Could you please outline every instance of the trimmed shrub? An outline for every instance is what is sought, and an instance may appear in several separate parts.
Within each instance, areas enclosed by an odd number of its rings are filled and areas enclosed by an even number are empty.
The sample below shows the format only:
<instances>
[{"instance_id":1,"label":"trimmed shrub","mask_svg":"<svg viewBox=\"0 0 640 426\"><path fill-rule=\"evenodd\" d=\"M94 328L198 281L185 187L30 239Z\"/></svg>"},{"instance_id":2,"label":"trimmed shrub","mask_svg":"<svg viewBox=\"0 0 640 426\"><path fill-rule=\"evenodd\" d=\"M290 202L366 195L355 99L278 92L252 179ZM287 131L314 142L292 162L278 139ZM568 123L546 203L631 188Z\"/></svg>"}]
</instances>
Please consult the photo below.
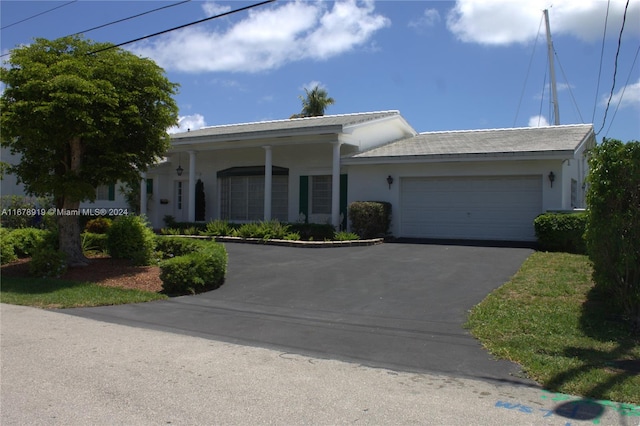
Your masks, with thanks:
<instances>
[{"instance_id":1,"label":"trimmed shrub","mask_svg":"<svg viewBox=\"0 0 640 426\"><path fill-rule=\"evenodd\" d=\"M17 259L14 249L13 242L11 236L11 231L5 228L0 228L0 264L6 264L11 262Z\"/></svg>"},{"instance_id":2,"label":"trimmed shrub","mask_svg":"<svg viewBox=\"0 0 640 426\"><path fill-rule=\"evenodd\" d=\"M143 217L134 215L125 215L117 218L107 232L107 251L112 258L129 259L136 265L150 265L153 260L156 240L155 235L152 230L148 227L146 221Z\"/></svg>"},{"instance_id":3,"label":"trimmed shrub","mask_svg":"<svg viewBox=\"0 0 640 426\"><path fill-rule=\"evenodd\" d=\"M99 217L89 220L84 227L85 232L96 234L106 234L108 230L111 226L113 222L110 218Z\"/></svg>"},{"instance_id":4,"label":"trimmed shrub","mask_svg":"<svg viewBox=\"0 0 640 426\"><path fill-rule=\"evenodd\" d=\"M190 238L185 238L166 236L156 236L156 251L159 252L162 259L168 259L188 254L199 250L202 245L208 243L208 241L197 240Z\"/></svg>"},{"instance_id":5,"label":"trimmed shrub","mask_svg":"<svg viewBox=\"0 0 640 426\"><path fill-rule=\"evenodd\" d=\"M351 224L352 231L364 239L382 237L387 235L391 221L391 204L387 202L361 201L349 204L348 214Z\"/></svg>"},{"instance_id":6,"label":"trimmed shrub","mask_svg":"<svg viewBox=\"0 0 640 426\"><path fill-rule=\"evenodd\" d=\"M300 240L313 241L319 241L332 240L334 236L335 230L333 226L329 224L300 223L289 224L289 232L292 233L298 234Z\"/></svg>"},{"instance_id":7,"label":"trimmed shrub","mask_svg":"<svg viewBox=\"0 0 640 426\"><path fill-rule=\"evenodd\" d=\"M165 260L160 263L162 286L165 293L174 295L183 294L194 294L215 289L223 283L226 272L227 260L227 253L223 245L212 241L208 241L205 243L201 243L198 251Z\"/></svg>"},{"instance_id":8,"label":"trimmed shrub","mask_svg":"<svg viewBox=\"0 0 640 426\"><path fill-rule=\"evenodd\" d=\"M13 245L14 251L17 256L21 258L31 256L37 247L41 246L47 239L51 232L45 230L33 228L22 228L11 231L9 238Z\"/></svg>"},{"instance_id":9,"label":"trimmed shrub","mask_svg":"<svg viewBox=\"0 0 640 426\"><path fill-rule=\"evenodd\" d=\"M65 253L47 246L37 248L34 252L29 263L29 271L31 275L44 278L58 278L66 272L67 268L67 257Z\"/></svg>"},{"instance_id":10,"label":"trimmed shrub","mask_svg":"<svg viewBox=\"0 0 640 426\"><path fill-rule=\"evenodd\" d=\"M612 303L613 308L629 319L633 328L640 334L640 142L635 141L624 144L619 140L606 139L592 150L590 158L589 189L587 195L588 214L586 238L588 254L594 265L594 279L596 286Z\"/></svg>"},{"instance_id":11,"label":"trimmed shrub","mask_svg":"<svg viewBox=\"0 0 640 426\"><path fill-rule=\"evenodd\" d=\"M97 233L85 232L81 234L81 244L83 252L95 252L108 253L107 244L108 235L101 233Z\"/></svg>"},{"instance_id":12,"label":"trimmed shrub","mask_svg":"<svg viewBox=\"0 0 640 426\"><path fill-rule=\"evenodd\" d=\"M545 213L538 216L534 221L534 226L537 239L541 250L582 254L586 253L586 246L584 236L586 225L587 217L585 213Z\"/></svg>"}]
</instances>

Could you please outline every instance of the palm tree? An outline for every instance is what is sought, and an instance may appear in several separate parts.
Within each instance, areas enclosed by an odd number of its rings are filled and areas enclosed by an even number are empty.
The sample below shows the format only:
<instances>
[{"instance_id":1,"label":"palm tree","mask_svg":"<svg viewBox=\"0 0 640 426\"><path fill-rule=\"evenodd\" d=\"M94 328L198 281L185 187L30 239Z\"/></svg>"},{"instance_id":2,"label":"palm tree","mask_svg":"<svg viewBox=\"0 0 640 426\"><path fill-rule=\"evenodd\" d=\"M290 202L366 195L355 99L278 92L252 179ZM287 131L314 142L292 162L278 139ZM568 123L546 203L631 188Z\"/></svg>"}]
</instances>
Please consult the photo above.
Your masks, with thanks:
<instances>
[{"instance_id":1,"label":"palm tree","mask_svg":"<svg viewBox=\"0 0 640 426\"><path fill-rule=\"evenodd\" d=\"M303 107L301 113L293 115L291 118L323 116L327 107L334 104L335 102L334 98L328 97L328 92L317 85L309 91L305 87L306 97L299 96Z\"/></svg>"}]
</instances>

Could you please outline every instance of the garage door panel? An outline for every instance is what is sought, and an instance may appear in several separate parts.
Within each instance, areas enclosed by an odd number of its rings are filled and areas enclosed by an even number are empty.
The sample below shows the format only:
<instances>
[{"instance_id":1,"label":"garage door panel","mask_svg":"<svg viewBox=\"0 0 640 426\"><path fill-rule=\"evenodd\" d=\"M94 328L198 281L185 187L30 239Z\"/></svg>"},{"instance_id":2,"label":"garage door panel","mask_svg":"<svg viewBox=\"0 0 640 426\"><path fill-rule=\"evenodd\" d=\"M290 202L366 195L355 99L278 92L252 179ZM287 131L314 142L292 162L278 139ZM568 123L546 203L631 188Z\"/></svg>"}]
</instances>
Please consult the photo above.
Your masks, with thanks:
<instances>
[{"instance_id":1,"label":"garage door panel","mask_svg":"<svg viewBox=\"0 0 640 426\"><path fill-rule=\"evenodd\" d=\"M533 220L542 210L542 176L501 176L497 177L404 178L401 182L401 236L408 237L503 240L534 241Z\"/></svg>"}]
</instances>

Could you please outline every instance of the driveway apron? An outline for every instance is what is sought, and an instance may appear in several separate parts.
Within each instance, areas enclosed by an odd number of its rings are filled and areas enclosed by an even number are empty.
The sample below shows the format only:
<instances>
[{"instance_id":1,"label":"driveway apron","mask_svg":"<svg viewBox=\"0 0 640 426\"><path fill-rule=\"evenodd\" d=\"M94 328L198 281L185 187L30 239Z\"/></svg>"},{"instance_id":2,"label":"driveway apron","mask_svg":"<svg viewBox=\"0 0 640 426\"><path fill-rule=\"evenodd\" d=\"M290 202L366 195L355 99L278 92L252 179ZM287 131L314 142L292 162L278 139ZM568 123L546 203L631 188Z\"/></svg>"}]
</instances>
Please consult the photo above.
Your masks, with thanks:
<instances>
[{"instance_id":1,"label":"driveway apron","mask_svg":"<svg viewBox=\"0 0 640 426\"><path fill-rule=\"evenodd\" d=\"M519 366L508 362L494 360L463 327L469 309L510 278L533 250L522 248L486 247L397 243L363 247L323 248L303 248L225 243L229 256L227 277L223 287L201 295L178 297L159 302L91 308L68 309L66 313L108 322L160 330L320 357L356 362L365 365L407 371L425 372L530 384L528 380L521 378Z\"/></svg>"}]
</instances>

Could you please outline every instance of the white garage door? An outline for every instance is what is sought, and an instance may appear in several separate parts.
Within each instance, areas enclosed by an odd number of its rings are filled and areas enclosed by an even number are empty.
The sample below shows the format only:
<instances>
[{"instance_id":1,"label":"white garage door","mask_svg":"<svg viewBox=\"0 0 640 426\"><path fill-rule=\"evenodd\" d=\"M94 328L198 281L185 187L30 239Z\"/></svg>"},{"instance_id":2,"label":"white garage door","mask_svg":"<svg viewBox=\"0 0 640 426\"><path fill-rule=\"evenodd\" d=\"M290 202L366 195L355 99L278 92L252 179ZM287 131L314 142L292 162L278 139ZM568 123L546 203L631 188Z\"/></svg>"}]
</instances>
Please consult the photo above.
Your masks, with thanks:
<instances>
[{"instance_id":1,"label":"white garage door","mask_svg":"<svg viewBox=\"0 0 640 426\"><path fill-rule=\"evenodd\" d=\"M533 222L536 216L542 212L542 176L525 176L406 178L401 178L401 236L422 238L521 241L535 241Z\"/></svg>"}]
</instances>

